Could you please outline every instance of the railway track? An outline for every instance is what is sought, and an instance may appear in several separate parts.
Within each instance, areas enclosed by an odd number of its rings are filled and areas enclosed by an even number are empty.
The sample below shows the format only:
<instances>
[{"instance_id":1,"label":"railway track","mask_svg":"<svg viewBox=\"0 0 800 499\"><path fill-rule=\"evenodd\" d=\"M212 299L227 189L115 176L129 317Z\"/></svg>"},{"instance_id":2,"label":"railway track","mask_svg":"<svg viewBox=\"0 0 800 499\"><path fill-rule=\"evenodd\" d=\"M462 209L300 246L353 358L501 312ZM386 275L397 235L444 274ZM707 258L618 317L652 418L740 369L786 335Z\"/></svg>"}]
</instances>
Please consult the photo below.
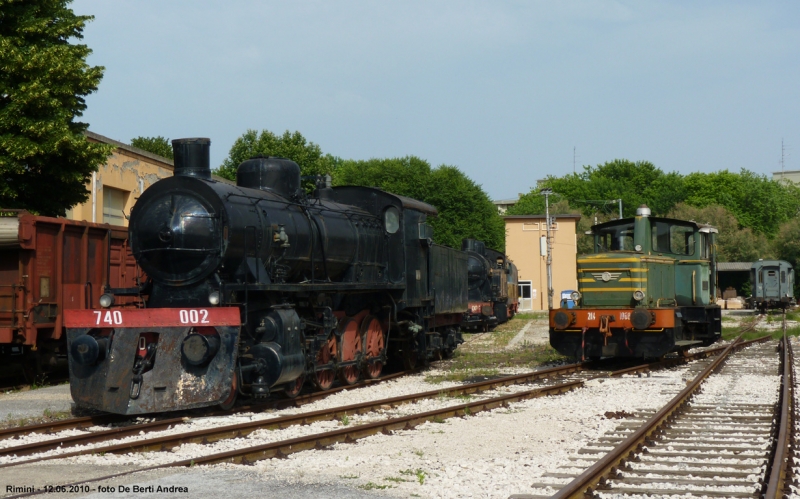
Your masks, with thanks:
<instances>
[{"instance_id":1,"label":"railway track","mask_svg":"<svg viewBox=\"0 0 800 499\"><path fill-rule=\"evenodd\" d=\"M531 486L535 493L514 495L518 499L551 497L555 499L594 497L682 497L779 498L790 493L792 443L796 420L792 347L786 336L784 319L784 334L776 357L774 342L764 342L732 355L742 344L732 344L665 406L657 411L641 411L621 422L614 431L580 450L568 465L557 471L545 474Z\"/></svg>"},{"instance_id":2,"label":"railway track","mask_svg":"<svg viewBox=\"0 0 800 499\"><path fill-rule=\"evenodd\" d=\"M377 433L412 428L426 421L440 421L450 417L462 416L496 408L526 399L565 392L582 386L586 380L600 377L642 373L683 363L689 360L712 356L720 352L723 347L716 347L686 358L665 359L659 362L630 367L613 372L589 371L590 364L574 364L439 390L325 410L202 430L153 437L88 449L69 451L64 445L86 445L91 438L105 438L104 432L68 441L64 439L15 447L3 451L6 455L14 454L18 456L36 454L59 447L59 453L8 462L3 467L92 453L105 454L169 450L188 443L211 443L226 439L243 437L255 431L338 419L347 414L353 415L382 410L428 398L460 396L479 393L505 386L549 380L548 385L525 390L517 390L502 395L450 406L440 409L377 421L321 433L317 432L303 437L277 441L229 452L219 452L151 467L147 469L226 462L246 463L277 456L283 456L311 448L325 447L337 442L354 441ZM91 480L93 481L108 479L119 475ZM119 438L108 433L108 438Z\"/></svg>"}]
</instances>

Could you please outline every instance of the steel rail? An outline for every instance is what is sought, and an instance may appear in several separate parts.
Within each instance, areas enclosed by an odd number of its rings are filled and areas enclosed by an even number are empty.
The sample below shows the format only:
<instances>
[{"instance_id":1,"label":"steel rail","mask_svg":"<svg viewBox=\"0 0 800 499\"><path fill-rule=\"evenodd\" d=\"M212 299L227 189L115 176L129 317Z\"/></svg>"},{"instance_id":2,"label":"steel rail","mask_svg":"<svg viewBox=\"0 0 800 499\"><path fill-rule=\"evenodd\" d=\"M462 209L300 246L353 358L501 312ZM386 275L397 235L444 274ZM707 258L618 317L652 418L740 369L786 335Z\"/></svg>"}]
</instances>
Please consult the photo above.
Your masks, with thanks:
<instances>
[{"instance_id":1,"label":"steel rail","mask_svg":"<svg viewBox=\"0 0 800 499\"><path fill-rule=\"evenodd\" d=\"M96 453L137 452L159 450L187 443L206 443L228 438L241 437L260 429L281 429L296 425L305 425L320 421L327 421L341 418L344 414L363 414L387 406L395 407L399 405L442 396L466 395L495 389L504 386L526 383L540 379L582 371L582 367L579 363L551 368L443 389L434 390L338 407L268 419L218 427L170 436L158 437L121 444L47 456L36 459L0 464L0 468L35 462L41 460L57 459ZM185 423L189 418L181 417L81 435L49 440L0 449L0 455L10 455L23 456L40 453L59 448L96 443L138 434L142 431L161 431L177 424ZM628 374L628 369L620 374ZM612 372L606 375L616 375Z\"/></svg>"},{"instance_id":2,"label":"steel rail","mask_svg":"<svg viewBox=\"0 0 800 499\"><path fill-rule=\"evenodd\" d=\"M341 407L333 410L324 410L272 419L218 427L212 430L202 430L173 437L156 437L133 442L61 454L34 459L1 464L0 468L25 464L41 460L56 459L100 452L108 453L158 450L192 442L205 442L243 436L253 431L264 428L284 428L290 426L340 418L342 414L362 414L387 405L393 407L401 404L443 395L470 394L515 384L521 384L544 378L585 371L591 363L566 365L453 387L446 390L437 390ZM137 435L143 431L153 432L165 430L177 424L185 423L190 417L178 417L147 423L139 424L81 435L43 441L0 449L0 456L6 455L25 456L65 447L90 444ZM666 368L695 359L707 357L716 353L724 347L716 347L684 357L663 360L610 372L593 377L613 377L650 371L656 368ZM304 402L323 398L331 393L355 386L351 385L327 391L309 394ZM265 408L257 406L240 408L236 412L252 411ZM399 373L381 379L391 379L404 373ZM218 412L210 415L230 413Z\"/></svg>"},{"instance_id":3,"label":"steel rail","mask_svg":"<svg viewBox=\"0 0 800 499\"><path fill-rule=\"evenodd\" d=\"M762 489L765 499L779 499L791 493L788 482L792 460L792 450L794 442L794 385L793 352L792 347L786 332L786 316L784 310L783 323L783 336L781 346L782 353L781 360L783 365L777 429L777 436L773 442L772 457L766 471L764 485L766 490Z\"/></svg>"},{"instance_id":4,"label":"steel rail","mask_svg":"<svg viewBox=\"0 0 800 499\"><path fill-rule=\"evenodd\" d=\"M180 466L193 466L197 464L212 464L222 462L246 463L277 456L283 456L304 450L323 447L335 443L352 441L381 432L387 433L400 428L412 428L425 421L435 421L493 409L513 402L546 395L562 393L583 386L585 381L574 381L484 400L453 406L438 410L353 427L310 436L276 442L269 444L156 466L138 469L103 477L81 481L70 485L76 485L95 482L149 470ZM566 368L580 370L582 365L568 365L509 377L518 378L534 374L562 371ZM629 368L589 378L630 374L634 368ZM677 361L710 355L719 348L697 353ZM39 491L13 497L22 497L39 494L44 491ZM636 366L642 370L648 370L651 365ZM480 383L503 382L507 380L499 379ZM51 457L55 459L69 456L63 454ZM104 452L97 448L93 452ZM762 339L746 342L751 343Z\"/></svg>"},{"instance_id":5,"label":"steel rail","mask_svg":"<svg viewBox=\"0 0 800 499\"><path fill-rule=\"evenodd\" d=\"M189 459L119 473L58 486L69 487L106 480L139 472L176 467L186 467L224 463L247 464L274 457L283 457L306 450L324 448L336 443L351 442L380 433L389 434L396 430L410 429L429 421L438 421L454 417L461 417L506 406L511 403L544 396L563 393L583 386L585 381L573 381L488 399L460 404L444 408L387 420L359 425L297 438L290 439ZM9 497L16 498L43 494L45 489Z\"/></svg>"},{"instance_id":6,"label":"steel rail","mask_svg":"<svg viewBox=\"0 0 800 499\"><path fill-rule=\"evenodd\" d=\"M30 425L0 429L0 440L18 437L24 435L36 433L41 434L50 434L72 429L84 429L96 426L131 422L135 417L112 414L100 414L96 415L77 417ZM228 411L216 410L204 413L204 416L224 415L245 412L261 411L266 409L296 407L317 401L339 392L363 387L391 380L411 373L414 371L402 371L371 380L364 380L352 385L343 385L327 390L314 392L299 396L293 399L277 399L262 403L257 403L245 406L240 406ZM146 427L146 422L132 425L140 429ZM174 424L174 420L179 418L169 418L167 424ZM4 455L6 449L0 449L0 455ZM195 414L198 410L191 411Z\"/></svg>"},{"instance_id":7,"label":"steel rail","mask_svg":"<svg viewBox=\"0 0 800 499\"><path fill-rule=\"evenodd\" d=\"M679 410L685 407L689 400L696 392L704 380L717 370L733 351L743 347L756 341L767 341L770 336L747 342L741 342L741 334L734 342L727 346L719 356L715 359L700 373L677 395L643 425L617 446L580 475L566 485L550 498L555 499L581 499L593 493L592 487L596 487L604 482L607 475L624 463L626 458L631 457L642 449L652 435L660 429L664 423L672 420ZM525 495L516 495L512 497L525 497Z\"/></svg>"}]
</instances>

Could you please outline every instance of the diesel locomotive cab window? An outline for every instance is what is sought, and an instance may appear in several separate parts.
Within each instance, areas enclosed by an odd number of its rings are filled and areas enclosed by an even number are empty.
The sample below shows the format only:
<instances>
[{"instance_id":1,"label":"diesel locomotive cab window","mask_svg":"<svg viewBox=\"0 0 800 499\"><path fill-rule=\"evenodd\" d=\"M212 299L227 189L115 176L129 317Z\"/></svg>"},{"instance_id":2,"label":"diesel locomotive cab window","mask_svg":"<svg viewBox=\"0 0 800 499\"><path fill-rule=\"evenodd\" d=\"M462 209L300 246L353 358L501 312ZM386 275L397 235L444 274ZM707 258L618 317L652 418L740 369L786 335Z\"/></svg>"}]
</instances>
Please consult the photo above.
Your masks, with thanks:
<instances>
[{"instance_id":1,"label":"diesel locomotive cab window","mask_svg":"<svg viewBox=\"0 0 800 499\"><path fill-rule=\"evenodd\" d=\"M695 248L695 231L693 227L689 226L677 225L665 222L657 222L652 223L652 245L653 251L663 253L668 253L680 255L693 255Z\"/></svg>"},{"instance_id":2,"label":"diesel locomotive cab window","mask_svg":"<svg viewBox=\"0 0 800 499\"><path fill-rule=\"evenodd\" d=\"M599 253L609 251L634 251L634 223L626 223L601 229L596 232L596 245L595 252Z\"/></svg>"}]
</instances>

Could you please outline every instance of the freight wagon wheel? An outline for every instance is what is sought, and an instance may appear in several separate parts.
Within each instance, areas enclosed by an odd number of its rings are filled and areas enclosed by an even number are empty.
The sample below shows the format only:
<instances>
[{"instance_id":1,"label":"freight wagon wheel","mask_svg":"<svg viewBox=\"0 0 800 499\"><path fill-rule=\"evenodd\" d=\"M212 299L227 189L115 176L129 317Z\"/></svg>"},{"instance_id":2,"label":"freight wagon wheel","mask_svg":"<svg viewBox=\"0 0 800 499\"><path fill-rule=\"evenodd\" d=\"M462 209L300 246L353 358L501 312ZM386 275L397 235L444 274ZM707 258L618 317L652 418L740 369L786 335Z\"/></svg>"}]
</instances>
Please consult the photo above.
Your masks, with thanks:
<instances>
[{"instance_id":1,"label":"freight wagon wheel","mask_svg":"<svg viewBox=\"0 0 800 499\"><path fill-rule=\"evenodd\" d=\"M305 374L301 374L296 380L290 382L285 385L284 392L285 396L292 399L297 397L301 391L303 387L305 380Z\"/></svg>"},{"instance_id":2,"label":"freight wagon wheel","mask_svg":"<svg viewBox=\"0 0 800 499\"><path fill-rule=\"evenodd\" d=\"M228 397L222 402L218 405L221 409L226 411L231 409L235 403L237 395L238 387L238 378L237 373L234 369L232 376L231 391Z\"/></svg>"},{"instance_id":3,"label":"freight wagon wheel","mask_svg":"<svg viewBox=\"0 0 800 499\"><path fill-rule=\"evenodd\" d=\"M335 336L331 334L326 342L322 345L315 358L315 366L320 366L330 364L337 356L337 345ZM327 390L331 388L335 379L335 373L334 369L325 369L316 371L313 375L312 380L317 387L321 390Z\"/></svg>"},{"instance_id":4,"label":"freight wagon wheel","mask_svg":"<svg viewBox=\"0 0 800 499\"><path fill-rule=\"evenodd\" d=\"M362 343L357 322L350 317L340 322L339 330L340 334L339 346L340 362L344 363L358 361L362 352ZM360 376L359 366L356 364L340 367L339 376L342 382L348 385L356 383Z\"/></svg>"},{"instance_id":5,"label":"freight wagon wheel","mask_svg":"<svg viewBox=\"0 0 800 499\"><path fill-rule=\"evenodd\" d=\"M368 361L365 367L364 372L367 378L374 379L379 377L384 367L384 362L380 360L370 361L368 359L373 359L382 355L385 347L385 335L383 327L380 321L374 316L369 315L363 320L361 329L364 345L364 352Z\"/></svg>"}]
</instances>

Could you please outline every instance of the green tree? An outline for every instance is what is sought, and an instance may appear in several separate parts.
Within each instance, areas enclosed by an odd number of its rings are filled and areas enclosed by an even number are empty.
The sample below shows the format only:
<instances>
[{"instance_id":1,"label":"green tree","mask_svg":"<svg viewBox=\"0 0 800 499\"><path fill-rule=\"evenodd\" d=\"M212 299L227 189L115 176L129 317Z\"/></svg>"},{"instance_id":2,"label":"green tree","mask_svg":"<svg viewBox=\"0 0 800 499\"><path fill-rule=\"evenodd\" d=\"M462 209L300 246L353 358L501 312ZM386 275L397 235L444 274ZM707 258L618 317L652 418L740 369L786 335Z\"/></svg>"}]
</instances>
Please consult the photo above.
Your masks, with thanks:
<instances>
[{"instance_id":1,"label":"green tree","mask_svg":"<svg viewBox=\"0 0 800 499\"><path fill-rule=\"evenodd\" d=\"M301 175L317 175L332 174L342 160L329 154L323 154L319 146L313 142L309 142L298 132L290 133L287 129L281 137L265 129L259 134L256 130L250 129L236 140L231 148L228 156L220 167L215 173L224 178L235 180L237 167L242 162L258 155L282 157L293 160L300 166Z\"/></svg>"},{"instance_id":2,"label":"green tree","mask_svg":"<svg viewBox=\"0 0 800 499\"><path fill-rule=\"evenodd\" d=\"M755 232L765 234L769 237L773 237L777 234L781 224L796 217L800 209L800 189L792 184L777 182L742 168L740 174L732 173L726 170L712 173L695 173L685 176L684 183L687 203L694 206L703 207L715 204L723 206L731 211L741 225L750 228Z\"/></svg>"},{"instance_id":3,"label":"green tree","mask_svg":"<svg viewBox=\"0 0 800 499\"><path fill-rule=\"evenodd\" d=\"M778 233L774 241L775 252L778 258L789 262L797 269L800 258L800 218L794 218L780 226Z\"/></svg>"},{"instance_id":4,"label":"green tree","mask_svg":"<svg viewBox=\"0 0 800 499\"><path fill-rule=\"evenodd\" d=\"M460 248L462 239L470 237L484 241L488 247L502 251L504 247L505 232L504 223L496 208L482 188L455 167L443 165L433 169L427 161L414 156L408 156L403 158L356 160L346 160L336 169L333 179L334 185L360 185L380 188L388 192L421 200L437 208L439 216L428 220L434 231L434 239L437 243Z\"/></svg>"},{"instance_id":5,"label":"green tree","mask_svg":"<svg viewBox=\"0 0 800 499\"><path fill-rule=\"evenodd\" d=\"M72 39L81 39L85 24L93 16L77 16L67 6L70 0L0 0L0 205L7 208L21 208L45 215L64 215L67 209L89 198L86 184L97 167L106 160L114 148L104 144L89 142L84 134L88 124L75 121L86 110L85 96L95 91L103 75L104 67L87 65L86 60L91 51L86 45L68 43Z\"/></svg>"},{"instance_id":6,"label":"green tree","mask_svg":"<svg viewBox=\"0 0 800 499\"><path fill-rule=\"evenodd\" d=\"M146 137L141 136L131 139L131 145L138 148L165 158L173 159L173 150L169 139L161 136L153 137Z\"/></svg>"},{"instance_id":7,"label":"green tree","mask_svg":"<svg viewBox=\"0 0 800 499\"><path fill-rule=\"evenodd\" d=\"M693 220L697 222L711 225L717 228L719 232L717 236L717 260L723 262L745 262L758 260L759 258L770 259L774 254L766 236L755 232L749 228L742 227L733 213L721 205L711 205L703 207L692 206L686 203L680 203L668 215L673 218L688 220Z\"/></svg>"},{"instance_id":8,"label":"green tree","mask_svg":"<svg viewBox=\"0 0 800 499\"><path fill-rule=\"evenodd\" d=\"M645 204L651 209L654 215L662 215L683 199L682 176L675 172L666 174L651 163L646 161L633 162L625 159L617 159L595 167L585 166L583 173L569 174L562 177L547 177L541 187L549 187L560 196L569 200L572 206L582 206L582 212L588 216L600 211L618 217L618 199L622 199L623 209L623 217L633 216L640 205Z\"/></svg>"}]
</instances>

